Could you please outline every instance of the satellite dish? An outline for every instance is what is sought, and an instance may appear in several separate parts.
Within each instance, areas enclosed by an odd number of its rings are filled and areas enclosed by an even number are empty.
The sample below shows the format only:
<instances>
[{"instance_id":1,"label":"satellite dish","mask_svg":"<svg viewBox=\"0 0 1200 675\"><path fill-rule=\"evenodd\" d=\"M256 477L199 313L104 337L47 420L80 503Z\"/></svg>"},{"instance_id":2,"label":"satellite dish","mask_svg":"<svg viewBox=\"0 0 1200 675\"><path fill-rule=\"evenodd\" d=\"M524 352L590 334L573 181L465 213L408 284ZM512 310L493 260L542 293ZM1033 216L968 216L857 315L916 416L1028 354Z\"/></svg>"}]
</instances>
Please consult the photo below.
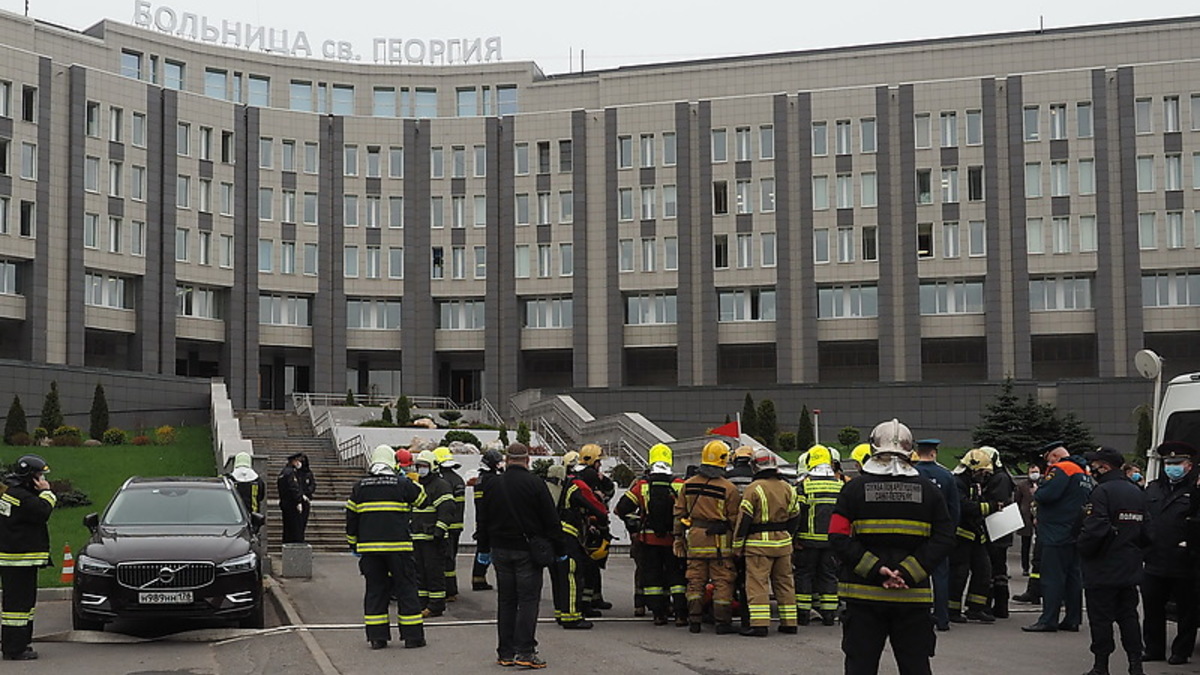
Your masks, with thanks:
<instances>
[{"instance_id":1,"label":"satellite dish","mask_svg":"<svg viewBox=\"0 0 1200 675\"><path fill-rule=\"evenodd\" d=\"M1134 357L1134 364L1139 373L1146 379L1155 379L1160 375L1162 368L1162 358L1150 349L1144 349L1137 352Z\"/></svg>"}]
</instances>

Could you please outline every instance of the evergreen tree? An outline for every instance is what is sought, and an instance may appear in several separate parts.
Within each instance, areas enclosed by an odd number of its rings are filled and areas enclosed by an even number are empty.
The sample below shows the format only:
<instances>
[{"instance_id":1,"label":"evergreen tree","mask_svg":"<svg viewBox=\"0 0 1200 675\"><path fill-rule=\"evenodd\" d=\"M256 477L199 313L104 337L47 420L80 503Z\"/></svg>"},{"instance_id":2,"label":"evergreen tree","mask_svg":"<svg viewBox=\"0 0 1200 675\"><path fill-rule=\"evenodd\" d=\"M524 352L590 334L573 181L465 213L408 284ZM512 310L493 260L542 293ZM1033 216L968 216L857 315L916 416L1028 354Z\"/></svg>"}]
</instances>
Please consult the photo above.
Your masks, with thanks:
<instances>
[{"instance_id":1,"label":"evergreen tree","mask_svg":"<svg viewBox=\"0 0 1200 675\"><path fill-rule=\"evenodd\" d=\"M382 421L390 425L394 423L391 408L388 404L384 404L382 408Z\"/></svg>"},{"instance_id":2,"label":"evergreen tree","mask_svg":"<svg viewBox=\"0 0 1200 675\"><path fill-rule=\"evenodd\" d=\"M52 434L58 427L63 426L63 416L56 381L52 381L49 392L46 395L43 404L40 417L39 426L46 429L47 433Z\"/></svg>"},{"instance_id":3,"label":"evergreen tree","mask_svg":"<svg viewBox=\"0 0 1200 675\"><path fill-rule=\"evenodd\" d=\"M1143 404L1136 408L1135 413L1137 420L1137 431L1134 450L1135 457L1147 457L1152 443L1152 431L1151 408Z\"/></svg>"},{"instance_id":4,"label":"evergreen tree","mask_svg":"<svg viewBox=\"0 0 1200 675\"><path fill-rule=\"evenodd\" d=\"M815 436L812 416L806 404L802 408L798 425L798 430L796 436L796 448L801 452L807 451L811 446L815 444Z\"/></svg>"},{"instance_id":5,"label":"evergreen tree","mask_svg":"<svg viewBox=\"0 0 1200 675\"><path fill-rule=\"evenodd\" d=\"M850 426L846 426L841 429L838 434L838 442L842 447L842 449L848 452L858 443L861 437L860 432L856 427Z\"/></svg>"},{"instance_id":6,"label":"evergreen tree","mask_svg":"<svg viewBox=\"0 0 1200 675\"><path fill-rule=\"evenodd\" d=\"M501 425L499 433L499 439L502 444L506 449L510 443L507 427L506 425Z\"/></svg>"},{"instance_id":7,"label":"evergreen tree","mask_svg":"<svg viewBox=\"0 0 1200 675\"><path fill-rule=\"evenodd\" d=\"M108 430L109 426L109 411L104 389L102 385L98 383L95 389L90 415L89 435L96 440L102 440L104 432Z\"/></svg>"},{"instance_id":8,"label":"evergreen tree","mask_svg":"<svg viewBox=\"0 0 1200 675\"><path fill-rule=\"evenodd\" d=\"M741 433L754 437L758 437L758 429L756 408L751 394L748 391L745 396L743 408L741 415L740 426Z\"/></svg>"},{"instance_id":9,"label":"evergreen tree","mask_svg":"<svg viewBox=\"0 0 1200 675\"><path fill-rule=\"evenodd\" d=\"M775 405L771 399L763 399L759 405L756 414L756 422L758 433L757 437L766 447L774 449L776 446L778 431L778 426Z\"/></svg>"},{"instance_id":10,"label":"evergreen tree","mask_svg":"<svg viewBox=\"0 0 1200 675\"><path fill-rule=\"evenodd\" d=\"M11 442L13 436L19 433L28 434L27 423L26 417L19 396L15 395L7 415L3 439L6 444Z\"/></svg>"},{"instance_id":11,"label":"evergreen tree","mask_svg":"<svg viewBox=\"0 0 1200 675\"><path fill-rule=\"evenodd\" d=\"M531 438L531 433L528 424L521 420L518 425L516 437L517 443L529 446Z\"/></svg>"},{"instance_id":12,"label":"evergreen tree","mask_svg":"<svg viewBox=\"0 0 1200 675\"><path fill-rule=\"evenodd\" d=\"M401 395L397 401L394 413L394 421L397 426L409 426L411 423L411 403L406 395Z\"/></svg>"},{"instance_id":13,"label":"evergreen tree","mask_svg":"<svg viewBox=\"0 0 1200 675\"><path fill-rule=\"evenodd\" d=\"M986 406L986 412L982 414L980 422L973 431L972 438L976 446L988 445L998 449L1004 462L1014 466L1025 460L1037 451L1036 439L1027 431L1029 422L1024 416L1027 412L1015 394L1012 379L1008 377L1003 384L995 400Z\"/></svg>"},{"instance_id":14,"label":"evergreen tree","mask_svg":"<svg viewBox=\"0 0 1200 675\"><path fill-rule=\"evenodd\" d=\"M1095 449L1097 445L1090 430L1074 412L1068 412L1062 418L1059 427L1060 436L1065 443L1068 450L1073 454L1082 455L1086 452ZM1056 439L1048 439L1048 442Z\"/></svg>"}]
</instances>

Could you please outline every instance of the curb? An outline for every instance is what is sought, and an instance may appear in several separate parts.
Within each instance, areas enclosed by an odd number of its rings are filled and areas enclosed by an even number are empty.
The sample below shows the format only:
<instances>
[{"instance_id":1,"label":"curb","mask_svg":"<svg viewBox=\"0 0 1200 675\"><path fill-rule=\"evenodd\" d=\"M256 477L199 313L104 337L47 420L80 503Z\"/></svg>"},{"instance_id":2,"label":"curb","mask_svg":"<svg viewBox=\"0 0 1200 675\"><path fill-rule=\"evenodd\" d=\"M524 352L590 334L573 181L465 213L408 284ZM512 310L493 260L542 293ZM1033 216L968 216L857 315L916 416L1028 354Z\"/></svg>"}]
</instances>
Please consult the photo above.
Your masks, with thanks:
<instances>
[{"instance_id":1,"label":"curb","mask_svg":"<svg viewBox=\"0 0 1200 675\"><path fill-rule=\"evenodd\" d=\"M328 655L321 647L315 638L304 624L298 612L279 583L272 577L267 577L263 580L266 584L266 589L276 607L286 620L287 624L294 626L297 633L305 644L323 675L341 675L332 662Z\"/></svg>"},{"instance_id":2,"label":"curb","mask_svg":"<svg viewBox=\"0 0 1200 675\"><path fill-rule=\"evenodd\" d=\"M39 588L37 594L37 601L42 602L65 600L72 600L73 587L54 587L52 588Z\"/></svg>"}]
</instances>

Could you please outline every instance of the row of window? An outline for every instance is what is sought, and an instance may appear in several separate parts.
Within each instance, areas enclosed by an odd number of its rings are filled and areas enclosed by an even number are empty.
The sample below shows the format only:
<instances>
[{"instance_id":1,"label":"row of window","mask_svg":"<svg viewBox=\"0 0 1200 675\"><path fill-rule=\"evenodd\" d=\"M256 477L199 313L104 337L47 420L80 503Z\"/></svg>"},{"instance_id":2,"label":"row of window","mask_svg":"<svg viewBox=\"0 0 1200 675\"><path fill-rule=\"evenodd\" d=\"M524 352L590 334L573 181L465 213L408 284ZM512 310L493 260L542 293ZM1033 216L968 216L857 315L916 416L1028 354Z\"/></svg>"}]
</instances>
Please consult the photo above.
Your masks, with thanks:
<instances>
[{"instance_id":1,"label":"row of window","mask_svg":"<svg viewBox=\"0 0 1200 675\"><path fill-rule=\"evenodd\" d=\"M21 96L20 103L20 120L24 122L38 123L39 102L38 87L30 85L22 85L20 92ZM0 117L11 118L13 113L12 106L12 97L15 85L9 81L0 81Z\"/></svg>"},{"instance_id":2,"label":"row of window","mask_svg":"<svg viewBox=\"0 0 1200 675\"><path fill-rule=\"evenodd\" d=\"M19 200L18 209L18 216L16 226L16 234L21 237L32 238L36 237L36 203L28 200ZM0 196L0 235L8 235L13 234L13 227L10 221L10 204L11 198L7 196Z\"/></svg>"}]
</instances>

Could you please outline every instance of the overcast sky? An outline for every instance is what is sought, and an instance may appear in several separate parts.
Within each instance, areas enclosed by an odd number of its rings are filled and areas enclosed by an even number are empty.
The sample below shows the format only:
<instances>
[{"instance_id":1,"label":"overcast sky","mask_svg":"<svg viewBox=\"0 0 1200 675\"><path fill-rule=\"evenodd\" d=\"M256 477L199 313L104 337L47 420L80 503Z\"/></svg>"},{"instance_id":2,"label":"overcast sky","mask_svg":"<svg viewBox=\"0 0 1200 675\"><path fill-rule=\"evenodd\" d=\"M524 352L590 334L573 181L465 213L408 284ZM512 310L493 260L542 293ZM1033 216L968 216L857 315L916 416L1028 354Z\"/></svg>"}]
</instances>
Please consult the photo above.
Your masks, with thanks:
<instances>
[{"instance_id":1,"label":"overcast sky","mask_svg":"<svg viewBox=\"0 0 1200 675\"><path fill-rule=\"evenodd\" d=\"M310 0L150 0L151 5L207 16L219 24L221 19L305 32L315 51L325 39L348 41L369 63L373 38L444 39L500 36L504 61L536 61L546 74L579 70L579 51L583 49L588 70L645 63L1034 29L1043 15L1046 28L1200 14L1200 7L1194 1L1156 0L1144 3L1103 3L1069 0L1051 3L1026 0L983 2L936 0L909 2L869 0L846 4L839 2L672 0L600 0L569 2L542 0L467 0L433 1L342 0L321 2ZM135 0L29 0L30 16L81 30L105 18L133 24ZM0 8L23 14L25 0L0 0Z\"/></svg>"}]
</instances>

